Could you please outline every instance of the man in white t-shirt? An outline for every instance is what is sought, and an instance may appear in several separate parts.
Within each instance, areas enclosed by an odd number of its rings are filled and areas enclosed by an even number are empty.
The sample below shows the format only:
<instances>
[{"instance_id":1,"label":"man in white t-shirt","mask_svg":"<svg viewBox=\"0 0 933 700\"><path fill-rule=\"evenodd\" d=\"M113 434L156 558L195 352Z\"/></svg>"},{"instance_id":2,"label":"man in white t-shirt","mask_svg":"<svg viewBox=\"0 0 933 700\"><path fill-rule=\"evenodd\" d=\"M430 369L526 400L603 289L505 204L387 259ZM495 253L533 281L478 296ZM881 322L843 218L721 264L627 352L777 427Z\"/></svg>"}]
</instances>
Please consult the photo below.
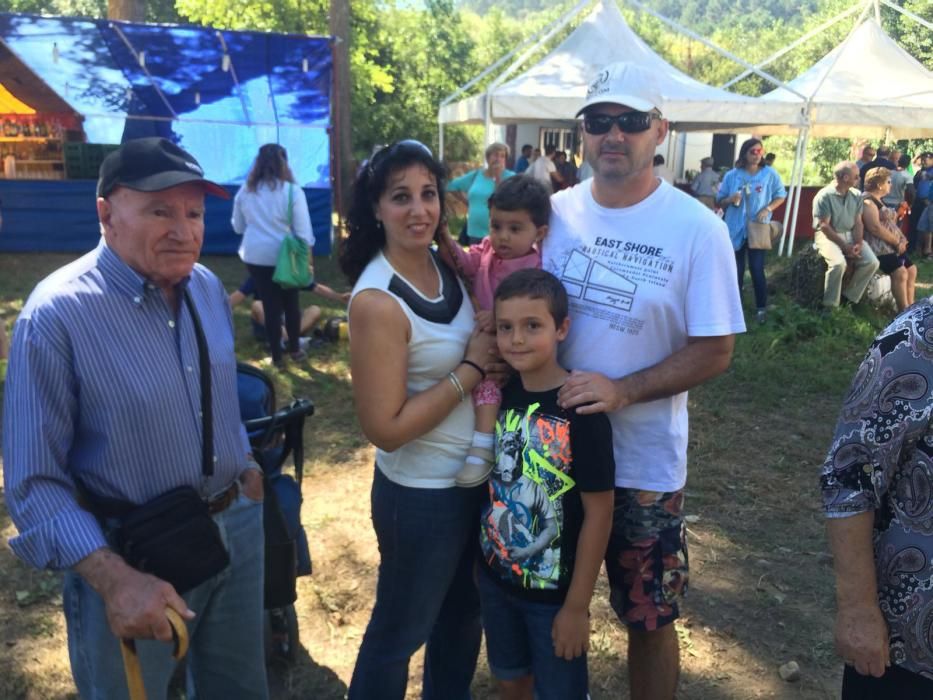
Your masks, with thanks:
<instances>
[{"instance_id":1,"label":"man in white t-shirt","mask_svg":"<svg viewBox=\"0 0 933 700\"><path fill-rule=\"evenodd\" d=\"M687 390L722 373L731 362L735 334L746 330L735 280L735 259L725 224L699 202L653 175L653 152L669 132L651 74L634 64L616 63L601 71L588 90L583 115L585 153L594 173L593 179L554 195L550 229L543 246L543 267L561 279L570 296L573 325L561 348L561 364L574 371L559 393L560 403L581 413L606 412L612 422L616 475L616 509L607 560L613 609L628 628L631 698L674 698L679 670L679 646L673 622L678 617L678 600L687 587L687 561L683 507L687 445Z\"/></svg>"},{"instance_id":2,"label":"man in white t-shirt","mask_svg":"<svg viewBox=\"0 0 933 700\"><path fill-rule=\"evenodd\" d=\"M531 176L540 181L553 193L555 182L562 182L562 179L553 160L556 149L552 144L546 147L545 154L539 157L532 163L527 172Z\"/></svg>"}]
</instances>

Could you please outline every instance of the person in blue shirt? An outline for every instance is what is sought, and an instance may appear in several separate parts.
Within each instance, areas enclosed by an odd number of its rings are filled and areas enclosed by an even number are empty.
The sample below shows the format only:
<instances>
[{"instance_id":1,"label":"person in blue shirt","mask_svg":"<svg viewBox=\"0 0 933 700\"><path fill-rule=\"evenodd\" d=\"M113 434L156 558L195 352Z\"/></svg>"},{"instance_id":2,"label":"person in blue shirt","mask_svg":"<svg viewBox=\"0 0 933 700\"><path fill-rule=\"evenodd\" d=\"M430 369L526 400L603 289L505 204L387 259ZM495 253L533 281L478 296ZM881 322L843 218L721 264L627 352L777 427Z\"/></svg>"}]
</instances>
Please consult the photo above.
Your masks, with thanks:
<instances>
[{"instance_id":1,"label":"person in blue shirt","mask_svg":"<svg viewBox=\"0 0 933 700\"><path fill-rule=\"evenodd\" d=\"M933 152L926 151L920 154L918 161L920 166L914 176L914 185L915 195L911 210L911 221L913 229L919 233L916 244L919 248L919 252L926 259L933 258L933 236L929 232L923 233L919 227L919 222L924 212L933 200Z\"/></svg>"},{"instance_id":2,"label":"person in blue shirt","mask_svg":"<svg viewBox=\"0 0 933 700\"><path fill-rule=\"evenodd\" d=\"M526 144L522 146L521 153L515 164L515 173L520 174L526 171L530 165L533 148L531 144Z\"/></svg>"},{"instance_id":3,"label":"person in blue shirt","mask_svg":"<svg viewBox=\"0 0 933 700\"><path fill-rule=\"evenodd\" d=\"M221 280L197 262L204 237L205 193L230 197L222 187L206 180L195 158L165 138L128 140L103 161L95 200L103 238L94 250L48 276L32 292L15 324L4 397L3 454L5 501L18 532L8 543L15 554L33 567L65 571L63 599L72 672L80 697L123 698L127 690L119 639L135 639L147 696L165 698L176 665L170 644L173 633L165 612L169 606L190 625L189 680L203 697L265 700L268 696L263 649L263 483L240 420L231 312ZM112 520L90 513L91 496L118 502L135 513L139 506L184 486L199 493L230 557L227 566L181 595L170 583L129 565L120 554ZM209 393L201 379L202 358L210 369ZM213 428L212 450L204 450L203 431ZM210 397L208 419L202 417L202 392ZM207 343L198 343L197 318ZM171 541L184 547L184 532ZM210 357L200 357L204 344Z\"/></svg>"},{"instance_id":4,"label":"person in blue shirt","mask_svg":"<svg viewBox=\"0 0 933 700\"><path fill-rule=\"evenodd\" d=\"M447 192L464 193L468 204L467 221L467 235L471 243L479 243L488 235L490 218L488 201L499 182L514 175L513 170L508 170L505 166L509 151L508 146L502 143L492 143L485 149L486 168L472 170L450 181L447 186Z\"/></svg>"},{"instance_id":5,"label":"person in blue shirt","mask_svg":"<svg viewBox=\"0 0 933 700\"><path fill-rule=\"evenodd\" d=\"M760 140L753 138L743 142L734 168L726 173L720 186L717 203L724 211L724 219L727 225L735 254L740 294L743 287L747 259L754 289L757 322L765 322L767 311L767 286L764 268L766 250L749 248L747 226L749 220L766 223L771 221L773 211L783 203L786 197L786 191L776 171L763 163L763 146Z\"/></svg>"}]
</instances>

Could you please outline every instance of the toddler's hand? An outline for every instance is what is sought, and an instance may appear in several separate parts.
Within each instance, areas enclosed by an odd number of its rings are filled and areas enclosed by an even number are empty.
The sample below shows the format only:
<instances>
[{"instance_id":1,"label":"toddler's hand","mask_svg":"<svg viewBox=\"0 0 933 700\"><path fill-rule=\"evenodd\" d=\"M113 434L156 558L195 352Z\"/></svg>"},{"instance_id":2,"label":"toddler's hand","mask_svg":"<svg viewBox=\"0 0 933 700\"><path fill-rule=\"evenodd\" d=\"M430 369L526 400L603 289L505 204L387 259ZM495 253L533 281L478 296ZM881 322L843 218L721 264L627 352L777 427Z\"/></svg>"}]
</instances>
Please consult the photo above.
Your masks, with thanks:
<instances>
[{"instance_id":1,"label":"toddler's hand","mask_svg":"<svg viewBox=\"0 0 933 700\"><path fill-rule=\"evenodd\" d=\"M494 312L491 310L481 310L476 313L474 319L475 319L476 327L480 329L484 332L491 333L495 333L495 321Z\"/></svg>"}]
</instances>

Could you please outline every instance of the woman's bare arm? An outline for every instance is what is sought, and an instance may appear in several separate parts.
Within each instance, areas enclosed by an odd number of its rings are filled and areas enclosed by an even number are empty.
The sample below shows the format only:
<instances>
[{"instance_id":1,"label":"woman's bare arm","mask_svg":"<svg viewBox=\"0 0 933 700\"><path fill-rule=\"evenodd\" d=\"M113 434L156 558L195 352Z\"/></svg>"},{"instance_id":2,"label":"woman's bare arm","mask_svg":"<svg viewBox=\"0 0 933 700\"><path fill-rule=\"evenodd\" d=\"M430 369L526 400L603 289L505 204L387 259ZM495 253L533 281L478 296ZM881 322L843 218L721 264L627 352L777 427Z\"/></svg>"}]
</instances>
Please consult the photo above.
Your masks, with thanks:
<instances>
[{"instance_id":1,"label":"woman's bare arm","mask_svg":"<svg viewBox=\"0 0 933 700\"><path fill-rule=\"evenodd\" d=\"M366 290L357 294L350 307L350 347L353 393L357 412L363 432L372 443L383 450L392 451L430 431L442 422L460 402L459 394L453 383L445 377L429 388L411 396L407 394L407 364L410 323L396 301L386 294L377 290ZM487 334L474 334L465 350L465 357L479 364L484 364L494 339ZM482 378L471 366L463 364L453 370L467 395Z\"/></svg>"}]
</instances>

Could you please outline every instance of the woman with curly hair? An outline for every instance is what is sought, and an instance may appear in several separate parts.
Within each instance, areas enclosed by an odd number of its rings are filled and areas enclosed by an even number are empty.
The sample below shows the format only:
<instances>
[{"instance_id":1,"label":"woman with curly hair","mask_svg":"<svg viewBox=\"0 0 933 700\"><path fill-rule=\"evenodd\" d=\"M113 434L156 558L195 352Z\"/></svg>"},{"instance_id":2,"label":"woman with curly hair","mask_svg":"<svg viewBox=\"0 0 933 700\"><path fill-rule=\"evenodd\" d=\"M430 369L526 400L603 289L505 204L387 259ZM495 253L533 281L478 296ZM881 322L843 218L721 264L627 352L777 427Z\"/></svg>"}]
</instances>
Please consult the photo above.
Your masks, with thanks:
<instances>
[{"instance_id":1,"label":"woman with curly hair","mask_svg":"<svg viewBox=\"0 0 933 700\"><path fill-rule=\"evenodd\" d=\"M349 234L340 253L340 266L354 286L349 306L350 356L355 406L362 430L377 448L371 507L380 554L376 601L360 649L349 690L349 700L405 697L410 656L426 642L423 698L460 700L467 698L480 643L479 605L472 572L483 487L457 488L454 477L463 464L473 436L474 419L470 391L483 379L494 336L474 329L473 310L464 286L431 248L443 223L444 169L425 145L414 141L400 141L377 152L358 174L348 219Z\"/></svg>"}]
</instances>

